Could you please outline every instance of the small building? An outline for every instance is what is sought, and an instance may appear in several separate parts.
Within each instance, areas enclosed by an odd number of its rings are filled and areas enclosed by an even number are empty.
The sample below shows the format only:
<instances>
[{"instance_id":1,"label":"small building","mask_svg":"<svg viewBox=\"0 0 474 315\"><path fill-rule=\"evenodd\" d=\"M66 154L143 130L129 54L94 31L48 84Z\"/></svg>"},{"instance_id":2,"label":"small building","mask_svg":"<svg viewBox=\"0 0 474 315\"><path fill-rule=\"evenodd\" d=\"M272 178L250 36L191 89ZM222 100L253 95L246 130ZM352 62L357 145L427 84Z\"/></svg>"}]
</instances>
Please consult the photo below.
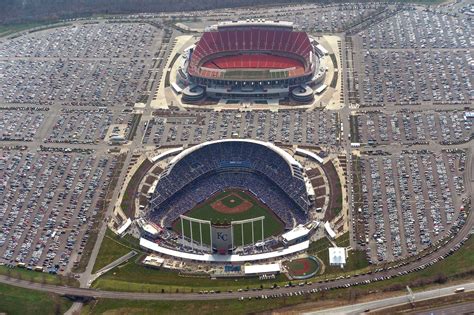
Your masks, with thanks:
<instances>
[{"instance_id":1,"label":"small building","mask_svg":"<svg viewBox=\"0 0 474 315\"><path fill-rule=\"evenodd\" d=\"M327 221L324 225L324 227L326 231L326 232L331 239L334 239L336 237L336 233L334 231L331 227L329 222Z\"/></svg>"},{"instance_id":2,"label":"small building","mask_svg":"<svg viewBox=\"0 0 474 315\"><path fill-rule=\"evenodd\" d=\"M331 266L340 266L342 269L346 263L346 252L345 248L341 247L330 247L329 250L329 262Z\"/></svg>"},{"instance_id":3,"label":"small building","mask_svg":"<svg viewBox=\"0 0 474 315\"><path fill-rule=\"evenodd\" d=\"M150 239L154 239L158 238L159 235L162 230L159 226L152 222L149 222L142 218L140 218L136 220L136 221L138 225L141 230L143 235Z\"/></svg>"},{"instance_id":4,"label":"small building","mask_svg":"<svg viewBox=\"0 0 474 315\"><path fill-rule=\"evenodd\" d=\"M127 219L122 226L120 226L117 230L117 234L121 236L127 231L127 229L131 226L132 222L130 218L127 218Z\"/></svg>"},{"instance_id":5,"label":"small building","mask_svg":"<svg viewBox=\"0 0 474 315\"><path fill-rule=\"evenodd\" d=\"M280 264L276 263L272 264L251 265L244 266L244 271L245 275L255 275L272 274L276 274L281 272Z\"/></svg>"},{"instance_id":6,"label":"small building","mask_svg":"<svg viewBox=\"0 0 474 315\"><path fill-rule=\"evenodd\" d=\"M281 235L284 245L287 246L301 242L307 239L310 232L310 229L307 228L303 225L301 224L299 225L293 229Z\"/></svg>"},{"instance_id":7,"label":"small building","mask_svg":"<svg viewBox=\"0 0 474 315\"><path fill-rule=\"evenodd\" d=\"M163 264L165 260L164 258L157 256L153 255L149 255L144 258L142 262L145 265L152 268L160 268Z\"/></svg>"}]
</instances>

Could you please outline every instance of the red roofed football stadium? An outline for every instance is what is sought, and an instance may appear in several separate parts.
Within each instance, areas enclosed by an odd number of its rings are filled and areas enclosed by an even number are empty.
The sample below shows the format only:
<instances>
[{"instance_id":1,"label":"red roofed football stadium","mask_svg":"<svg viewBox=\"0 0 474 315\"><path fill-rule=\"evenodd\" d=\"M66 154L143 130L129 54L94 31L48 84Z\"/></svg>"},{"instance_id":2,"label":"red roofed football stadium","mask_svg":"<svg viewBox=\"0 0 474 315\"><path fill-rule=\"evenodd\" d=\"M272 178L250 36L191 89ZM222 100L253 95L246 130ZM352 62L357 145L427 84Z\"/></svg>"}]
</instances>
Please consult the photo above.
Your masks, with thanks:
<instances>
[{"instance_id":1,"label":"red roofed football stadium","mask_svg":"<svg viewBox=\"0 0 474 315\"><path fill-rule=\"evenodd\" d=\"M181 82L185 82L186 87L183 91L183 101L188 102L198 101L205 97L217 99L240 99L244 98L261 99L291 99L298 102L307 102L313 99L314 92L311 86L321 82L324 78L324 74L319 70L319 59L323 53L317 48L318 43L304 32L296 30L293 23L280 21L253 20L224 22L208 27L197 42L185 51L186 64L180 72Z\"/></svg>"}]
</instances>

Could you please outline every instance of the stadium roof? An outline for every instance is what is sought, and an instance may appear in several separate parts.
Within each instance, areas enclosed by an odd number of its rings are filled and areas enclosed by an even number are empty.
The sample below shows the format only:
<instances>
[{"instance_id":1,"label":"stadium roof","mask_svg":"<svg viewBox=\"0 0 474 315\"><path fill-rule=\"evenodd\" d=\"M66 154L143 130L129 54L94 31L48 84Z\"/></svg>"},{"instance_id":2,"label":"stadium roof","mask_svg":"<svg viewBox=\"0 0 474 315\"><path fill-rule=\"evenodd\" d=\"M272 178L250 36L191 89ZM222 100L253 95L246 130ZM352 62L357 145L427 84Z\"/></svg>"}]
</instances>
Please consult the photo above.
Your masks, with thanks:
<instances>
[{"instance_id":1,"label":"stadium roof","mask_svg":"<svg viewBox=\"0 0 474 315\"><path fill-rule=\"evenodd\" d=\"M309 240L288 247L281 250L258 254L248 255L226 255L196 254L188 253L163 247L155 243L144 238L140 238L140 246L152 250L161 254L180 258L184 259L207 262L220 262L224 263L229 262L238 262L243 263L251 261L265 260L292 254L308 249L309 245Z\"/></svg>"},{"instance_id":2,"label":"stadium roof","mask_svg":"<svg viewBox=\"0 0 474 315\"><path fill-rule=\"evenodd\" d=\"M316 154L308 150L303 149L301 148L297 148L296 151L296 153L300 155L309 157L315 160L319 163L322 164L324 161L325 160Z\"/></svg>"},{"instance_id":3,"label":"stadium roof","mask_svg":"<svg viewBox=\"0 0 474 315\"><path fill-rule=\"evenodd\" d=\"M334 239L336 235L336 234L332 228L331 227L329 222L326 222L324 225L324 227L327 233L330 237Z\"/></svg>"},{"instance_id":4,"label":"stadium roof","mask_svg":"<svg viewBox=\"0 0 474 315\"><path fill-rule=\"evenodd\" d=\"M282 234L282 237L285 241L289 242L291 241L307 235L311 231L308 229L303 225L298 225L298 226L286 233Z\"/></svg>"},{"instance_id":5,"label":"stadium roof","mask_svg":"<svg viewBox=\"0 0 474 315\"><path fill-rule=\"evenodd\" d=\"M127 218L127 219L123 225L117 230L117 234L120 235L124 233L130 226L132 222L130 218Z\"/></svg>"},{"instance_id":6,"label":"stadium roof","mask_svg":"<svg viewBox=\"0 0 474 315\"><path fill-rule=\"evenodd\" d=\"M239 27L243 26L248 27L256 26L260 27L265 26L273 27L294 28L294 23L287 21L276 21L261 19L246 19L248 20L230 21L226 21L220 22L216 25L209 26L209 29L230 28L235 27Z\"/></svg>"},{"instance_id":7,"label":"stadium roof","mask_svg":"<svg viewBox=\"0 0 474 315\"><path fill-rule=\"evenodd\" d=\"M154 163L158 161L173 155L175 155L182 151L183 151L183 147L177 147L179 148L174 148L166 151L158 155L151 158L150 160Z\"/></svg>"},{"instance_id":8,"label":"stadium roof","mask_svg":"<svg viewBox=\"0 0 474 315\"><path fill-rule=\"evenodd\" d=\"M272 264L268 264L254 265L244 266L244 273L247 274L258 274L271 273L275 273L280 272L280 264L276 263Z\"/></svg>"},{"instance_id":9,"label":"stadium roof","mask_svg":"<svg viewBox=\"0 0 474 315\"><path fill-rule=\"evenodd\" d=\"M186 156L197 150L209 145L225 142L244 142L256 144L266 147L272 150L277 153L286 161L290 168L293 176L294 174L295 176L293 166L303 169L302 168L301 164L292 157L289 153L275 145L269 142L265 142L251 139L224 139L222 140L217 140L205 142L194 146L187 149L183 151L173 158L170 162L170 167L166 171L166 175L169 174L176 163Z\"/></svg>"}]
</instances>

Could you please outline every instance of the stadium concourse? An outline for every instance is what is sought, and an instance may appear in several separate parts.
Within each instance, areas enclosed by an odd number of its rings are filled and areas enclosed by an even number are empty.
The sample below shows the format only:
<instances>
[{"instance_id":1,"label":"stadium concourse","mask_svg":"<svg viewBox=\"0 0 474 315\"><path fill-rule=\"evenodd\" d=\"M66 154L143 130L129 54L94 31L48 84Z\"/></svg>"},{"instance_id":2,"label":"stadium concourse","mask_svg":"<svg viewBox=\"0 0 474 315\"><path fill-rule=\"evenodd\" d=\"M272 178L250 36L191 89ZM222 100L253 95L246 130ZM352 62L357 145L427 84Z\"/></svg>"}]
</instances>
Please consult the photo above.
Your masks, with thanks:
<instances>
[{"instance_id":1,"label":"stadium concourse","mask_svg":"<svg viewBox=\"0 0 474 315\"><path fill-rule=\"evenodd\" d=\"M292 22L259 20L255 20L222 22L207 28L197 43L186 49L183 56L186 60L178 73L176 85L176 90L182 91L182 101L189 103L198 102L206 97L212 99L274 99L278 100L290 98L294 101L303 103L312 101L314 97L313 87L319 86L324 79L325 71L320 71L320 58L324 55L325 49L303 31L297 31ZM308 92L301 94L301 88Z\"/></svg>"}]
</instances>

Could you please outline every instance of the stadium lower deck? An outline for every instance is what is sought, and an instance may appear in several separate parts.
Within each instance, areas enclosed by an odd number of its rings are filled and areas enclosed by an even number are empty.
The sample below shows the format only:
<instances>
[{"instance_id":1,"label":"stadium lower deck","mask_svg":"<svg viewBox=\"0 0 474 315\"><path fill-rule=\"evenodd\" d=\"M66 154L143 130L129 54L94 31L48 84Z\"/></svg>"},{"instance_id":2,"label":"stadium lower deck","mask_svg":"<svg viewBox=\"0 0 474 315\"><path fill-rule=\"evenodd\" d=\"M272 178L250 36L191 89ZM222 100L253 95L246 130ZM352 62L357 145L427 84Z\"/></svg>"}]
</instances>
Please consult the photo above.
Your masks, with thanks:
<instances>
[{"instance_id":1,"label":"stadium lower deck","mask_svg":"<svg viewBox=\"0 0 474 315\"><path fill-rule=\"evenodd\" d=\"M187 186L160 207L155 209L150 215L151 220L161 225L160 219L166 214L163 226L170 226L180 215L185 213L217 192L229 188L238 188L248 190L254 194L262 202L273 210L283 221L287 229L293 228L294 222L299 223L304 223L308 220L306 214L301 210L293 211L298 207L284 191L261 174L242 171L224 172L216 172L198 179Z\"/></svg>"},{"instance_id":2,"label":"stadium lower deck","mask_svg":"<svg viewBox=\"0 0 474 315\"><path fill-rule=\"evenodd\" d=\"M304 74L304 65L300 61L290 58L281 56L277 56L269 54L241 54L237 55L231 55L217 58L207 61L201 67L213 69L288 69L292 68L295 70L299 70L300 74Z\"/></svg>"}]
</instances>

